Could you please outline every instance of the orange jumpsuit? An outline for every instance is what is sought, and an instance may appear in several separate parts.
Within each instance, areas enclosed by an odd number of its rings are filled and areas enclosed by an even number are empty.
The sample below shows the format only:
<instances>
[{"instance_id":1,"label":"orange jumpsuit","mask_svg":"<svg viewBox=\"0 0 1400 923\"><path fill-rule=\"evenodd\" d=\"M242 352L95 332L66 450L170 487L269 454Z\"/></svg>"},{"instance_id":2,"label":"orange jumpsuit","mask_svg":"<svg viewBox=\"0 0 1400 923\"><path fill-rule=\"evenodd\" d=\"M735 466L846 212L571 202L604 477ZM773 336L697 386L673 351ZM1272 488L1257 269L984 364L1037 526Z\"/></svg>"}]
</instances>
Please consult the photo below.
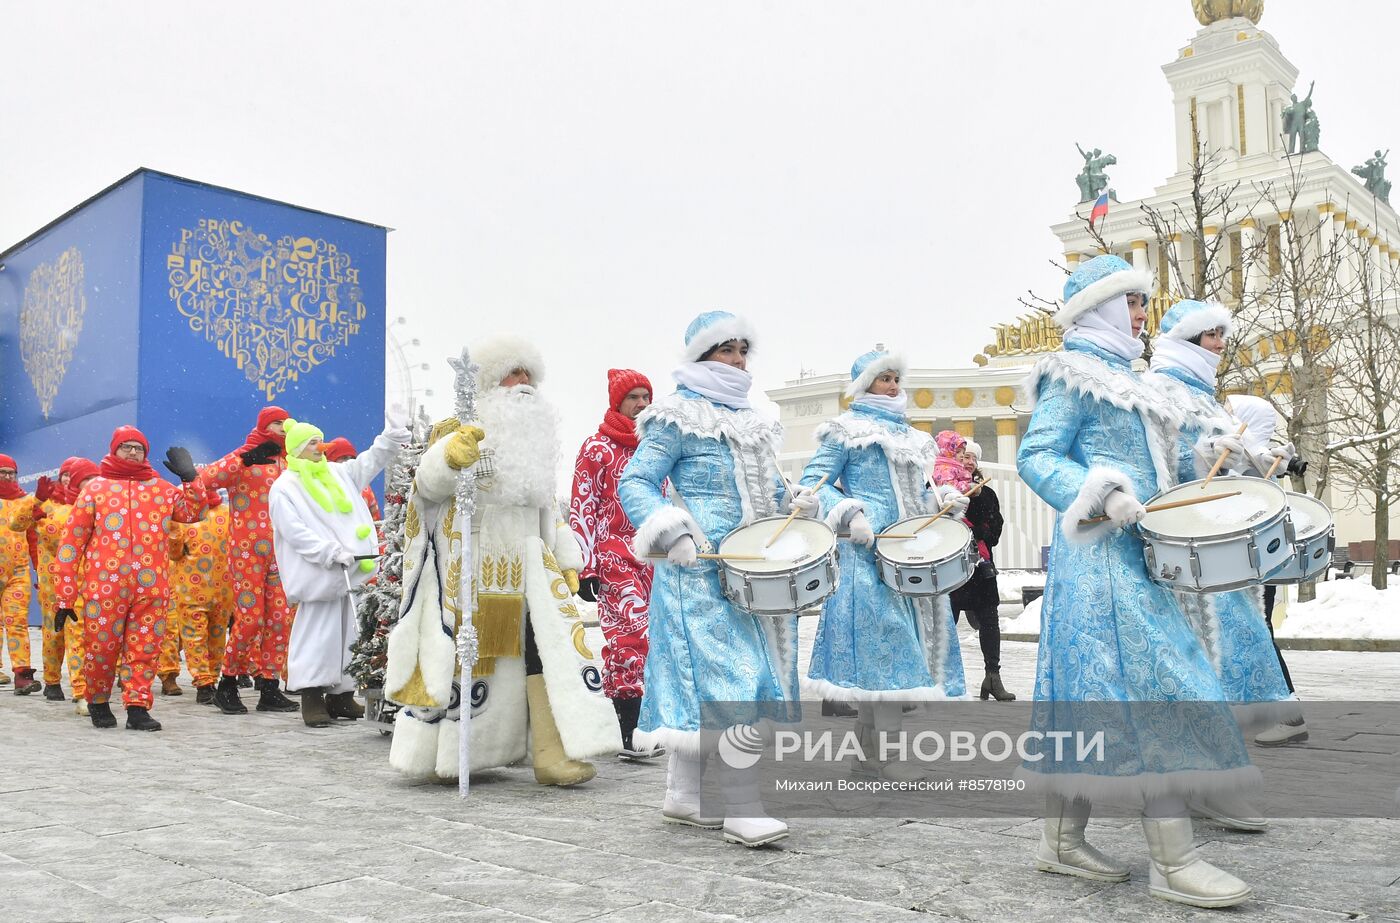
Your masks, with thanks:
<instances>
[{"instance_id":1,"label":"orange jumpsuit","mask_svg":"<svg viewBox=\"0 0 1400 923\"><path fill-rule=\"evenodd\" d=\"M151 689L170 595L168 537L172 519L182 522L199 522L205 506L205 493L194 483L179 488L158 477L143 481L98 477L85 484L73 507L59 545L55 569L55 587L58 608L75 608L80 596L83 600L85 654L83 670L89 701L102 704L109 700L114 675L120 666L125 707L151 708Z\"/></svg>"},{"instance_id":2,"label":"orange jumpsuit","mask_svg":"<svg viewBox=\"0 0 1400 923\"><path fill-rule=\"evenodd\" d=\"M54 631L54 622L57 606L54 577L58 546L73 506L51 498L36 505L43 515L35 521L34 516L23 517L11 523L11 529L18 530L32 527L37 535L37 574L42 623L43 682L47 685L60 684L66 659L74 698L85 698L85 685L82 678L83 642L82 623L77 620L69 621L61 634ZM81 605L73 607L77 612Z\"/></svg>"},{"instance_id":3,"label":"orange jumpsuit","mask_svg":"<svg viewBox=\"0 0 1400 923\"><path fill-rule=\"evenodd\" d=\"M31 665L28 614L31 601L31 544L35 508L38 502L32 495L27 494L12 500L0 499L0 630L5 636L12 670L19 671L29 670Z\"/></svg>"},{"instance_id":4,"label":"orange jumpsuit","mask_svg":"<svg viewBox=\"0 0 1400 923\"><path fill-rule=\"evenodd\" d=\"M265 465L244 467L238 450L203 468L198 482L204 490L228 489L231 518L229 568L235 592L235 618L223 663L224 676L248 675L277 680L285 671L292 616L283 591L274 556L271 522L268 510L268 498L272 484L286 467L281 457Z\"/></svg>"},{"instance_id":5,"label":"orange jumpsuit","mask_svg":"<svg viewBox=\"0 0 1400 923\"><path fill-rule=\"evenodd\" d=\"M183 646L186 663L197 687L212 686L217 682L225 652L229 617L234 607L234 593L228 565L230 513L227 507L220 505L209 510L201 522L193 525L173 524L169 544L171 560L171 617L162 646L159 675L173 675L179 672L178 651Z\"/></svg>"}]
</instances>

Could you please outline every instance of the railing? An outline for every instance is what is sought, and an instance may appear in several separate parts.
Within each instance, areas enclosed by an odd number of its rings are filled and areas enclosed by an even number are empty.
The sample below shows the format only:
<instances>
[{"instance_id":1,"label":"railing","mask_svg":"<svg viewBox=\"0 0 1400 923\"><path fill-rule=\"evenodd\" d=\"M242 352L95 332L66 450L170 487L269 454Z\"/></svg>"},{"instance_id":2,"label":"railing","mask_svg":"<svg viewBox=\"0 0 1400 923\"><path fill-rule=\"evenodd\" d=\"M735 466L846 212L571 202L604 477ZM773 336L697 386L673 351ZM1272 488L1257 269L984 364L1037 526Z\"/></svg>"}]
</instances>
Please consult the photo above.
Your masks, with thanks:
<instances>
[{"instance_id":1,"label":"railing","mask_svg":"<svg viewBox=\"0 0 1400 923\"><path fill-rule=\"evenodd\" d=\"M1007 569L1038 569L1042 568L1041 549L1051 543L1055 526L1055 511L1035 494L1019 477L1014 465L991 463L984 463L979 466L983 473L990 478L990 485L997 495L1004 523L1002 535L994 554L998 568Z\"/></svg>"}]
</instances>

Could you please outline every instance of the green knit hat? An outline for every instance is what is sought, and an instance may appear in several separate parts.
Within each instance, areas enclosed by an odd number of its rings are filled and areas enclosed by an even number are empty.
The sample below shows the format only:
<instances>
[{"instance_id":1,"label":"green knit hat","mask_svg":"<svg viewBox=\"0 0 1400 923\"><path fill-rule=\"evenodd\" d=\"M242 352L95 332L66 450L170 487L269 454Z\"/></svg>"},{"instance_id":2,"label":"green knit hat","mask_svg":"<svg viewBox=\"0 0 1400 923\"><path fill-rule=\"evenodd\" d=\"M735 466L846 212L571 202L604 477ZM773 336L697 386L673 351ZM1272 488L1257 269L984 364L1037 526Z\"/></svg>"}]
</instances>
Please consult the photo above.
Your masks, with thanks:
<instances>
[{"instance_id":1,"label":"green knit hat","mask_svg":"<svg viewBox=\"0 0 1400 923\"><path fill-rule=\"evenodd\" d=\"M288 459L297 458L306 444L313 438L324 439L323 431L312 424L288 418L284 421L285 443L286 455Z\"/></svg>"}]
</instances>

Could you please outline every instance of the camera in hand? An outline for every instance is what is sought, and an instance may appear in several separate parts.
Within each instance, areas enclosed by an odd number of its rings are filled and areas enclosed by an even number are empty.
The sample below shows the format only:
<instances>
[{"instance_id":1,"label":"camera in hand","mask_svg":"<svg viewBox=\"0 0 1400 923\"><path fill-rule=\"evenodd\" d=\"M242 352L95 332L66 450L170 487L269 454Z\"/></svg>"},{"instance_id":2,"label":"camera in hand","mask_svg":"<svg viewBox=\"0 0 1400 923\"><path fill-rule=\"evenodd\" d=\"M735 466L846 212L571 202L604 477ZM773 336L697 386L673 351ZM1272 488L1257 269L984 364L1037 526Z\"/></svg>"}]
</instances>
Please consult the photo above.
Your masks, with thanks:
<instances>
[{"instance_id":1,"label":"camera in hand","mask_svg":"<svg viewBox=\"0 0 1400 923\"><path fill-rule=\"evenodd\" d=\"M1297 477L1303 477L1308 467L1308 462L1295 455L1288 463L1285 469L1286 474Z\"/></svg>"}]
</instances>

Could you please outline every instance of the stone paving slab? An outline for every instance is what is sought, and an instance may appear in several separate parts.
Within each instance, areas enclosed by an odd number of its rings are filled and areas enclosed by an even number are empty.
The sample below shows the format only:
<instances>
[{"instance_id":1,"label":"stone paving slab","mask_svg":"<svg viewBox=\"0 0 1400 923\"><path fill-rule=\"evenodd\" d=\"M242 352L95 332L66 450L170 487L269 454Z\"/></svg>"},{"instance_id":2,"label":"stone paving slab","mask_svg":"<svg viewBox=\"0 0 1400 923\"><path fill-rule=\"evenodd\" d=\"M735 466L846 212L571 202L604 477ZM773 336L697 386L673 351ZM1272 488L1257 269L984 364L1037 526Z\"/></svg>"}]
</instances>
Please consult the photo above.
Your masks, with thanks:
<instances>
[{"instance_id":1,"label":"stone paving slab","mask_svg":"<svg viewBox=\"0 0 1400 923\"><path fill-rule=\"evenodd\" d=\"M663 825L658 817L664 766L602 761L595 782L567 791L538 787L527 768L505 769L475 778L471 800L461 802L454 787L407 781L387 768L388 739L360 724L308 730L296 715L221 716L187 696L157 699L155 714L167 725L159 735L95 730L65 704L0 692L0 734L11 769L0 780L0 889L7 918L28 921L466 921L992 920L1012 923L1247 919L1261 921L1400 920L1400 820L1277 820L1266 834L1248 836L1198 821L1195 833L1203 853L1254 885L1255 900L1226 914L1171 905L1147 896L1147 857L1138 822L1125 816L1096 819L1090 831L1097 845L1133 864L1132 881L1110 885L1036 873L1030 863L1040 824L1026 817L801 819L781 845L753 851L722 843L718 833ZM1292 651L1287 657L1300 692L1311 700L1400 700L1400 654ZM1034 668L1034 645L1007 643L1002 676L1014 692L1028 691ZM963 630L970 686L979 681L975 638ZM1345 776L1318 783L1345 787Z\"/></svg>"}]
</instances>

